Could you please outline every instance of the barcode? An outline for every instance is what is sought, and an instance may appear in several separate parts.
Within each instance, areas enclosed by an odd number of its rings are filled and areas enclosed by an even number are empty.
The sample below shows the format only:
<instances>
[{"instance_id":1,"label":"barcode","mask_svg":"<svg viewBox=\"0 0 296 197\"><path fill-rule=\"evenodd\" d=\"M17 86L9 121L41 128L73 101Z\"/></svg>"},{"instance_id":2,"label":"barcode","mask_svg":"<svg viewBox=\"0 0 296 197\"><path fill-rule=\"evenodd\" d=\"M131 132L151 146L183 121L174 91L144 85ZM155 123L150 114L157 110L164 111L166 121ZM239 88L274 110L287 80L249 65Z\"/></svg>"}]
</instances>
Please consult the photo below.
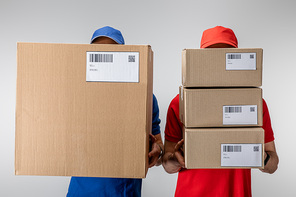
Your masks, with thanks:
<instances>
[{"instance_id":1,"label":"barcode","mask_svg":"<svg viewBox=\"0 0 296 197\"><path fill-rule=\"evenodd\" d=\"M229 146L223 146L223 152L242 152L242 146L231 146L227 145Z\"/></svg>"},{"instance_id":2,"label":"barcode","mask_svg":"<svg viewBox=\"0 0 296 197\"><path fill-rule=\"evenodd\" d=\"M90 54L89 58L89 62L111 62L112 64L113 60L113 54Z\"/></svg>"},{"instance_id":3,"label":"barcode","mask_svg":"<svg viewBox=\"0 0 296 197\"><path fill-rule=\"evenodd\" d=\"M254 59L254 54L250 54L250 59Z\"/></svg>"},{"instance_id":4,"label":"barcode","mask_svg":"<svg viewBox=\"0 0 296 197\"><path fill-rule=\"evenodd\" d=\"M128 62L135 62L135 55L129 55L128 58Z\"/></svg>"},{"instance_id":5,"label":"barcode","mask_svg":"<svg viewBox=\"0 0 296 197\"><path fill-rule=\"evenodd\" d=\"M259 146L254 146L253 148L254 152L259 152Z\"/></svg>"},{"instance_id":6,"label":"barcode","mask_svg":"<svg viewBox=\"0 0 296 197\"><path fill-rule=\"evenodd\" d=\"M242 113L242 107L225 107L225 113Z\"/></svg>"},{"instance_id":7,"label":"barcode","mask_svg":"<svg viewBox=\"0 0 296 197\"><path fill-rule=\"evenodd\" d=\"M250 107L250 112L255 112L255 107Z\"/></svg>"},{"instance_id":8,"label":"barcode","mask_svg":"<svg viewBox=\"0 0 296 197\"><path fill-rule=\"evenodd\" d=\"M241 54L228 54L228 59L241 59Z\"/></svg>"}]
</instances>

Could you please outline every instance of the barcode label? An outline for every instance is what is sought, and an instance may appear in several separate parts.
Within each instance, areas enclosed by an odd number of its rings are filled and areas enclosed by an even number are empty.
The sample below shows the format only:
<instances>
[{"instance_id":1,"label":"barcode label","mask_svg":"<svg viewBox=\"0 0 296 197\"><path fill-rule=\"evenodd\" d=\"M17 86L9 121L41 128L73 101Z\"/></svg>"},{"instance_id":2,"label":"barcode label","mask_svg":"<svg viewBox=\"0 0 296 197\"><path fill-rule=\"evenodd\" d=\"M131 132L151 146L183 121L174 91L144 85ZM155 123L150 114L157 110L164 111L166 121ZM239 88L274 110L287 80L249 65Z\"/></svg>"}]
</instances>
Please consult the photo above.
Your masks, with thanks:
<instances>
[{"instance_id":1,"label":"barcode label","mask_svg":"<svg viewBox=\"0 0 296 197\"><path fill-rule=\"evenodd\" d=\"M259 152L259 146L254 146L253 149L254 152Z\"/></svg>"},{"instance_id":2,"label":"barcode label","mask_svg":"<svg viewBox=\"0 0 296 197\"><path fill-rule=\"evenodd\" d=\"M135 62L135 56L133 55L129 55L128 58L128 62Z\"/></svg>"},{"instance_id":3,"label":"barcode label","mask_svg":"<svg viewBox=\"0 0 296 197\"><path fill-rule=\"evenodd\" d=\"M233 145L229 146L225 146L227 145L223 146L223 152L241 152L242 150L242 146L238 145L232 146Z\"/></svg>"},{"instance_id":4,"label":"barcode label","mask_svg":"<svg viewBox=\"0 0 296 197\"><path fill-rule=\"evenodd\" d=\"M256 70L256 53L226 53L226 70Z\"/></svg>"},{"instance_id":5,"label":"barcode label","mask_svg":"<svg viewBox=\"0 0 296 197\"><path fill-rule=\"evenodd\" d=\"M228 59L241 59L241 54L228 54Z\"/></svg>"},{"instance_id":6,"label":"barcode label","mask_svg":"<svg viewBox=\"0 0 296 197\"><path fill-rule=\"evenodd\" d=\"M262 144L255 143L257 144L221 144L221 166L226 167L241 167L239 166L246 167L261 167L262 165Z\"/></svg>"},{"instance_id":7,"label":"barcode label","mask_svg":"<svg viewBox=\"0 0 296 197\"><path fill-rule=\"evenodd\" d=\"M242 105L238 106L223 106L223 125L257 125L257 116L258 118L257 111L257 105Z\"/></svg>"},{"instance_id":8,"label":"barcode label","mask_svg":"<svg viewBox=\"0 0 296 197\"><path fill-rule=\"evenodd\" d=\"M97 52L87 52L86 61L86 81L91 82L120 82L139 83L139 52L107 52L99 51Z\"/></svg>"},{"instance_id":9,"label":"barcode label","mask_svg":"<svg viewBox=\"0 0 296 197\"><path fill-rule=\"evenodd\" d=\"M113 54L89 54L89 61L92 62L108 62L112 63L113 61Z\"/></svg>"},{"instance_id":10,"label":"barcode label","mask_svg":"<svg viewBox=\"0 0 296 197\"><path fill-rule=\"evenodd\" d=\"M242 113L242 107L240 106L238 107L225 107L225 113Z\"/></svg>"}]
</instances>

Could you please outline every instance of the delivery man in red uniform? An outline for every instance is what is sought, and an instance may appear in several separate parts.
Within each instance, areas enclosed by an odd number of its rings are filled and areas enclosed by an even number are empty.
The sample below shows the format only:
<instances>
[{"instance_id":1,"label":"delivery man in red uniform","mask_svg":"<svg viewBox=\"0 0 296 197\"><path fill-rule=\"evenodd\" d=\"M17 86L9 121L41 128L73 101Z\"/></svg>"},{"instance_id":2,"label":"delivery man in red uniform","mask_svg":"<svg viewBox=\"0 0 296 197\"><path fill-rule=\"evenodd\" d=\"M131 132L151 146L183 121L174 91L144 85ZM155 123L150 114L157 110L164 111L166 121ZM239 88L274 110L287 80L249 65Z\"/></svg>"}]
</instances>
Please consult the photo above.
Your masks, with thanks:
<instances>
[{"instance_id":1,"label":"delivery man in red uniform","mask_svg":"<svg viewBox=\"0 0 296 197\"><path fill-rule=\"evenodd\" d=\"M168 173L174 173L179 172L175 194L176 197L184 196L185 197L196 196L205 197L248 197L252 196L251 187L251 170L249 169L185 169L184 156L183 158L182 146L184 142L182 138L182 124L179 118L179 95L177 95L171 102L168 109L166 126L165 131L165 153L163 157L163 166ZM232 30L221 26L218 26L204 31L202 36L200 48L237 48L238 46L237 38ZM279 160L275 149L274 136L267 106L265 101L263 99L263 125L262 127L265 131L265 168L260 171L272 174L277 170Z\"/></svg>"}]
</instances>

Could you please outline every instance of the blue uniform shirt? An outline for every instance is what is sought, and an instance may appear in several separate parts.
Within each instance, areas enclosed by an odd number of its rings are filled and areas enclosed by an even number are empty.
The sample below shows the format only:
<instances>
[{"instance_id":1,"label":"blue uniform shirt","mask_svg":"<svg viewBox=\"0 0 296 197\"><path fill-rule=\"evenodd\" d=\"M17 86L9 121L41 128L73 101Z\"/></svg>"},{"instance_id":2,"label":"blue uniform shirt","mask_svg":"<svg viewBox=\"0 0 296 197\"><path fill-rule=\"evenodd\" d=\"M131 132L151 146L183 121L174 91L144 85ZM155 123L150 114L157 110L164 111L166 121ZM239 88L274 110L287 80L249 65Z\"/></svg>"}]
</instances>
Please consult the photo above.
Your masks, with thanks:
<instances>
[{"instance_id":1,"label":"blue uniform shirt","mask_svg":"<svg viewBox=\"0 0 296 197\"><path fill-rule=\"evenodd\" d=\"M109 196L114 197L137 197L141 196L142 179L115 178L110 178L88 177L72 177L68 190L67 197L105 197ZM153 106L152 129L152 135L156 135L160 133L160 128L159 109L156 97L155 97L153 93Z\"/></svg>"}]
</instances>

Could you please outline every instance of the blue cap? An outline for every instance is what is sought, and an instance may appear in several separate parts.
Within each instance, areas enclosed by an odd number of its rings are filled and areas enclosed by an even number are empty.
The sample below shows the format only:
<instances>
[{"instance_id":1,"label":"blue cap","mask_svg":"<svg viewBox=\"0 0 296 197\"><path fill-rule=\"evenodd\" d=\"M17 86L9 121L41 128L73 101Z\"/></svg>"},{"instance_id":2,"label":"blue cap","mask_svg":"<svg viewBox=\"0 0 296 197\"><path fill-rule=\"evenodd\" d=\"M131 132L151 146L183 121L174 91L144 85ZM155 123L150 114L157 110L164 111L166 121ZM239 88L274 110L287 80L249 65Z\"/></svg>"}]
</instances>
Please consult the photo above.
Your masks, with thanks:
<instances>
[{"instance_id":1,"label":"blue cap","mask_svg":"<svg viewBox=\"0 0 296 197\"><path fill-rule=\"evenodd\" d=\"M124 39L120 31L109 26L104 26L106 27L103 27L99 29L98 29L94 32L90 43L92 43L96 38L101 37L107 37L113 40L119 44L125 44Z\"/></svg>"}]
</instances>

